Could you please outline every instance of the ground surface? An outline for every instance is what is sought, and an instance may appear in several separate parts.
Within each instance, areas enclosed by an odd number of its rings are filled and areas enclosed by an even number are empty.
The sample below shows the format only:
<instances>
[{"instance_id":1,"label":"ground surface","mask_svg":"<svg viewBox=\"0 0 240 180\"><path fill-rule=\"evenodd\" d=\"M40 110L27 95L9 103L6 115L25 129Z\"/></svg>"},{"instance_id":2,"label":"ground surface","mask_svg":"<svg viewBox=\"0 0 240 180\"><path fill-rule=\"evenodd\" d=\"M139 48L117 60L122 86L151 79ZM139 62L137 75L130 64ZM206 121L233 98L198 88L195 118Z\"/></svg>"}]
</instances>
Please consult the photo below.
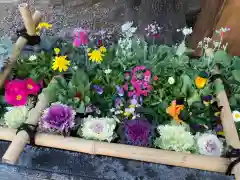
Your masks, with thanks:
<instances>
[{"instance_id":1,"label":"ground surface","mask_svg":"<svg viewBox=\"0 0 240 180\"><path fill-rule=\"evenodd\" d=\"M27 146L24 152L19 159L18 166L13 167L0 164L0 174L1 180L233 180L233 177L225 176L221 174L177 167L167 166L163 165L123 159L103 156L96 156L53 149L45 148L34 148ZM9 144L0 141L0 156L2 156L8 145Z\"/></svg>"},{"instance_id":2,"label":"ground surface","mask_svg":"<svg viewBox=\"0 0 240 180\"><path fill-rule=\"evenodd\" d=\"M119 180L140 180L141 176L145 180L230 180L234 179L220 174L169 166L153 164L108 157L93 156L80 153L75 153L45 148L34 148L27 146L18 163L18 166L8 166L0 163L0 180L92 180L97 179L102 180L106 179ZM20 1L23 2L29 2L32 7L42 10L45 20L53 24L53 31L62 35L66 32L70 31L71 28L83 26L95 28L118 28L124 21L124 11L123 0L39 0ZM11 3L15 0L0 0L0 35L6 34L11 35L23 24L18 12L16 3ZM189 4L188 9L193 9L198 7L198 0L189 0ZM6 150L8 144L0 141L0 158Z\"/></svg>"}]
</instances>

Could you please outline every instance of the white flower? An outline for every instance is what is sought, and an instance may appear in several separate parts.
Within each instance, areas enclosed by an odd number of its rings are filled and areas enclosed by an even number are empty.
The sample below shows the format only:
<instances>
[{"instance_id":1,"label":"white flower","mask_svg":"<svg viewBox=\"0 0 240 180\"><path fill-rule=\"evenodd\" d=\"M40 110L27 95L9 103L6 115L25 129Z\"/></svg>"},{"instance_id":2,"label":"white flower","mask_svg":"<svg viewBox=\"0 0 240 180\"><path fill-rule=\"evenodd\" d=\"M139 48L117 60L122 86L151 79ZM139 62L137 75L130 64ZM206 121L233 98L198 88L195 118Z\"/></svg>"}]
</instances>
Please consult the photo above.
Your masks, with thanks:
<instances>
[{"instance_id":1,"label":"white flower","mask_svg":"<svg viewBox=\"0 0 240 180\"><path fill-rule=\"evenodd\" d=\"M204 40L204 42L208 43L212 41L212 39L208 37L205 37Z\"/></svg>"},{"instance_id":2,"label":"white flower","mask_svg":"<svg viewBox=\"0 0 240 180\"><path fill-rule=\"evenodd\" d=\"M168 83L172 85L173 84L175 83L175 79L173 77L169 77L168 79Z\"/></svg>"},{"instance_id":3,"label":"white flower","mask_svg":"<svg viewBox=\"0 0 240 180\"><path fill-rule=\"evenodd\" d=\"M105 74L109 74L113 71L111 69L107 69L105 70L104 71Z\"/></svg>"},{"instance_id":4,"label":"white flower","mask_svg":"<svg viewBox=\"0 0 240 180\"><path fill-rule=\"evenodd\" d=\"M37 56L35 55L31 55L29 58L30 61L35 61L37 58Z\"/></svg>"},{"instance_id":5,"label":"white flower","mask_svg":"<svg viewBox=\"0 0 240 180\"><path fill-rule=\"evenodd\" d=\"M15 106L17 107L12 107L9 111L4 114L4 116L5 124L10 128L17 128L26 121L26 120L28 116L28 112L29 112L27 107L25 106Z\"/></svg>"},{"instance_id":6,"label":"white flower","mask_svg":"<svg viewBox=\"0 0 240 180\"><path fill-rule=\"evenodd\" d=\"M83 119L83 124L81 129L81 133L84 138L89 139L98 140L102 141L106 140L109 142L113 139L114 131L114 130L116 126L116 120L113 118L106 118L108 117L100 118L93 118L92 116L88 116L88 117Z\"/></svg>"},{"instance_id":7,"label":"white flower","mask_svg":"<svg viewBox=\"0 0 240 180\"><path fill-rule=\"evenodd\" d=\"M198 48L202 48L203 44L203 42L201 40L198 44Z\"/></svg>"},{"instance_id":8,"label":"white flower","mask_svg":"<svg viewBox=\"0 0 240 180\"><path fill-rule=\"evenodd\" d=\"M132 27L133 24L134 23L129 21L127 22L121 26L121 28L122 32L126 32L127 31Z\"/></svg>"},{"instance_id":9,"label":"white flower","mask_svg":"<svg viewBox=\"0 0 240 180\"><path fill-rule=\"evenodd\" d=\"M204 155L215 156L221 156L223 149L223 143L218 139L216 135L212 134L208 134L207 133L200 135L197 139L197 143L198 149L200 154Z\"/></svg>"},{"instance_id":10,"label":"white flower","mask_svg":"<svg viewBox=\"0 0 240 180\"><path fill-rule=\"evenodd\" d=\"M74 66L73 69L76 70L79 68L76 66Z\"/></svg>"},{"instance_id":11,"label":"white flower","mask_svg":"<svg viewBox=\"0 0 240 180\"><path fill-rule=\"evenodd\" d=\"M240 120L240 112L235 110L235 111L232 112L233 119L235 122L239 122Z\"/></svg>"},{"instance_id":12,"label":"white flower","mask_svg":"<svg viewBox=\"0 0 240 180\"><path fill-rule=\"evenodd\" d=\"M187 27L183 28L182 32L184 36L191 34L192 34L193 30L192 32L192 28L185 28Z\"/></svg>"}]
</instances>

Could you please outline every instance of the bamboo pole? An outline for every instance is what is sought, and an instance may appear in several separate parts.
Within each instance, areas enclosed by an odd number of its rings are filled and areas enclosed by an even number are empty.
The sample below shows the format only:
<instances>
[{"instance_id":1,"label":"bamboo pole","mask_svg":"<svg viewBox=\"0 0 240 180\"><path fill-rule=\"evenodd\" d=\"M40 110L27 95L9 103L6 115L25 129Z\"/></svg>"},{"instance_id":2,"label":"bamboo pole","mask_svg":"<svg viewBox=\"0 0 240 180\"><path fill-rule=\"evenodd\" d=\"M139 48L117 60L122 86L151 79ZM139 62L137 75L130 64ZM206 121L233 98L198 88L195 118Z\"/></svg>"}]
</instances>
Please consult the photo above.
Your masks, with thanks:
<instances>
[{"instance_id":1,"label":"bamboo pole","mask_svg":"<svg viewBox=\"0 0 240 180\"><path fill-rule=\"evenodd\" d=\"M65 137L58 135L54 135L43 133L37 133L35 140L36 145L55 148L67 150L71 151L80 152L97 155L102 155L130 159L156 163L166 164L170 165L183 167L188 168L192 168L216 172L220 172L224 173L229 165L230 160L225 158L205 156L171 151L162 150L150 148L132 146L128 145L111 143L95 141L72 137ZM0 128L0 138L3 140L10 141L14 139L15 137L16 130L12 129L4 128ZM7 161L3 161L6 162L11 163L13 162Z\"/></svg>"},{"instance_id":2,"label":"bamboo pole","mask_svg":"<svg viewBox=\"0 0 240 180\"><path fill-rule=\"evenodd\" d=\"M23 151L25 146L28 142L29 140L29 136L27 132L25 131L21 131L12 139L12 143L10 145L2 158L2 161L11 164L15 164ZM33 109L30 110L28 117L26 121L27 124L36 125L37 125L39 119L40 119L42 111L46 109L48 105L48 98L43 94L45 93L41 93L38 97L38 101L36 105ZM54 83L56 82L54 77L50 83Z\"/></svg>"},{"instance_id":3,"label":"bamboo pole","mask_svg":"<svg viewBox=\"0 0 240 180\"><path fill-rule=\"evenodd\" d=\"M235 148L240 149L240 143L236 127L233 119L232 112L230 108L229 102L225 91L221 91L217 96L219 106L223 106L221 113L221 119L223 127L225 137L227 144ZM235 173L235 178L236 180L240 180L240 164L237 164L233 170L234 175ZM219 84L223 84L222 83L221 79L216 79L214 83L215 83L215 85ZM219 74L219 70L217 67L215 72ZM235 160L233 157L232 161Z\"/></svg>"},{"instance_id":4,"label":"bamboo pole","mask_svg":"<svg viewBox=\"0 0 240 180\"><path fill-rule=\"evenodd\" d=\"M9 62L6 66L3 71L0 75L0 88L3 86L6 79L10 73L13 67L16 62L18 57L26 44L27 44L27 40L25 38L21 37L19 37L13 47L13 52L10 58ZM32 18L31 14L28 4L24 3L19 5L19 9L23 19L24 24L28 34L31 35L35 35L35 27L40 21L41 17L41 13L38 11L35 12Z\"/></svg>"}]
</instances>

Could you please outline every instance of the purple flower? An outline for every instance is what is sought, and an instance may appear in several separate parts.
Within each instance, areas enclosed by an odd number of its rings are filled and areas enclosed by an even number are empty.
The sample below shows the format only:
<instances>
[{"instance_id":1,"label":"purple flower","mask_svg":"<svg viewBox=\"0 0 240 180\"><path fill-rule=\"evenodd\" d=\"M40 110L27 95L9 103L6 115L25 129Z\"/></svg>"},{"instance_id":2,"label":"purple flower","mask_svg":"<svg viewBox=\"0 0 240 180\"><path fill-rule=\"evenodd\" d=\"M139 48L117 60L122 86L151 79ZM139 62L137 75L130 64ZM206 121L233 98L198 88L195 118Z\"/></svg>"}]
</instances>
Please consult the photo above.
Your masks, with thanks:
<instances>
[{"instance_id":1,"label":"purple flower","mask_svg":"<svg viewBox=\"0 0 240 180\"><path fill-rule=\"evenodd\" d=\"M146 120L141 119L137 118L139 119L130 120L125 122L124 125L123 130L124 134L123 141L128 144L132 145L141 146L151 146L152 142L153 132L153 126Z\"/></svg>"},{"instance_id":2,"label":"purple flower","mask_svg":"<svg viewBox=\"0 0 240 180\"><path fill-rule=\"evenodd\" d=\"M95 91L100 95L103 94L103 88L101 86L97 85L94 85L92 86Z\"/></svg>"},{"instance_id":3,"label":"purple flower","mask_svg":"<svg viewBox=\"0 0 240 180\"><path fill-rule=\"evenodd\" d=\"M58 103L53 103L49 108L45 110L39 124L40 129L44 130L45 131L52 131L63 134L69 134L71 129L73 128L75 124L74 119L75 121L75 116L76 112L70 107L69 106Z\"/></svg>"},{"instance_id":4,"label":"purple flower","mask_svg":"<svg viewBox=\"0 0 240 180\"><path fill-rule=\"evenodd\" d=\"M124 91L123 88L119 87L121 86L116 85L116 88L118 95L122 97L124 95Z\"/></svg>"}]
</instances>

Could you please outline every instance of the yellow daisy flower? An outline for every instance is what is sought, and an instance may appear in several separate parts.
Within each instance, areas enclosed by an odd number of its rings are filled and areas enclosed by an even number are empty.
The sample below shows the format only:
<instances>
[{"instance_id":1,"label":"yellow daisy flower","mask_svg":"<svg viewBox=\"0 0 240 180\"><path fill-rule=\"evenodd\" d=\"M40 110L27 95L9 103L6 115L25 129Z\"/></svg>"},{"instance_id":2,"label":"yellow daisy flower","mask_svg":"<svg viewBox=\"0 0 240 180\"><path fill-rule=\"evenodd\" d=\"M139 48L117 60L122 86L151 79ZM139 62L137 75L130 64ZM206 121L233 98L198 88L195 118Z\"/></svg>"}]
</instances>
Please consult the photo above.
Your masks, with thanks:
<instances>
[{"instance_id":1,"label":"yellow daisy flower","mask_svg":"<svg viewBox=\"0 0 240 180\"><path fill-rule=\"evenodd\" d=\"M107 52L106 48L103 46L102 46L99 48L100 52L104 53Z\"/></svg>"},{"instance_id":2,"label":"yellow daisy flower","mask_svg":"<svg viewBox=\"0 0 240 180\"><path fill-rule=\"evenodd\" d=\"M102 57L105 55L103 54L102 54L100 50L94 50L90 53L88 53L89 59L89 60L93 62L100 63L104 60L103 59Z\"/></svg>"},{"instance_id":3,"label":"yellow daisy flower","mask_svg":"<svg viewBox=\"0 0 240 180\"><path fill-rule=\"evenodd\" d=\"M36 30L36 32L38 35L43 28L48 29L52 28L52 25L46 22L40 22L37 27Z\"/></svg>"},{"instance_id":4,"label":"yellow daisy flower","mask_svg":"<svg viewBox=\"0 0 240 180\"><path fill-rule=\"evenodd\" d=\"M54 48L54 51L56 55L59 55L60 51L60 49L58 48Z\"/></svg>"},{"instance_id":5,"label":"yellow daisy flower","mask_svg":"<svg viewBox=\"0 0 240 180\"><path fill-rule=\"evenodd\" d=\"M52 65L52 69L55 70L57 70L58 68L59 72L60 72L69 70L68 69L69 64L70 66L70 61L66 59L68 57L66 56L56 56L54 60L52 61L54 61Z\"/></svg>"}]
</instances>

